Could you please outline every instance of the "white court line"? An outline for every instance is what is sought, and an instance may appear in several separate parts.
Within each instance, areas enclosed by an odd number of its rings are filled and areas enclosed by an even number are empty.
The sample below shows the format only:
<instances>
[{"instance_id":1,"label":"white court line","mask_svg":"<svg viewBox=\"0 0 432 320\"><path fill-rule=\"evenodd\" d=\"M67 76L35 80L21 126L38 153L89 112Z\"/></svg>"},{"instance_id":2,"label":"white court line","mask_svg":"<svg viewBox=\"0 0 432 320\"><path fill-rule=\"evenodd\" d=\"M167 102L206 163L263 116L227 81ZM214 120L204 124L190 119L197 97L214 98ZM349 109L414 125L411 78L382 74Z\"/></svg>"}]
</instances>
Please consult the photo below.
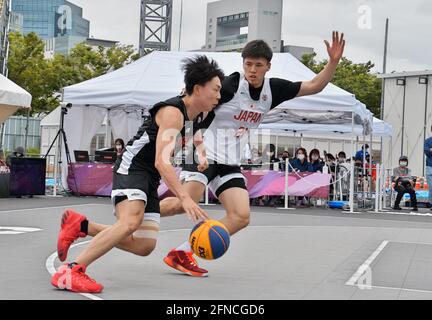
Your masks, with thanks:
<instances>
[{"instance_id":1,"label":"white court line","mask_svg":"<svg viewBox=\"0 0 432 320\"><path fill-rule=\"evenodd\" d=\"M413 289L405 288L390 287L380 286L376 286L370 285L372 286L367 286L371 288L382 289L394 290L403 291L413 292L424 293L432 294L432 291L428 290Z\"/></svg>"},{"instance_id":2,"label":"white court line","mask_svg":"<svg viewBox=\"0 0 432 320\"><path fill-rule=\"evenodd\" d=\"M49 207L42 207L34 208L20 209L8 210L4 210L0 211L0 214L4 213L21 212L25 211L42 210L52 209L71 208L85 206L113 206L110 204L100 204L88 203L90 204L85 204L73 205L75 204L61 206Z\"/></svg>"},{"instance_id":3,"label":"white court line","mask_svg":"<svg viewBox=\"0 0 432 320\"><path fill-rule=\"evenodd\" d=\"M351 285L351 286L355 285L355 284L363 274L366 269L369 268L372 263L376 258L382 251L389 242L388 240L384 240L380 245L372 254L357 270L354 274L346 283L346 285Z\"/></svg>"},{"instance_id":4,"label":"white court line","mask_svg":"<svg viewBox=\"0 0 432 320\"><path fill-rule=\"evenodd\" d=\"M53 276L57 271L54 265L55 263L55 259L58 257L57 252L55 252L49 256L46 261L45 265L48 272ZM89 299L94 300L103 300L103 299L95 295L87 293L78 293L81 295ZM159 231L159 233L175 232L180 231L189 231L192 229L188 228L184 229L163 230ZM70 249L74 248L75 247L83 245L91 242L91 240L87 241L85 241L77 243L71 246Z\"/></svg>"}]
</instances>

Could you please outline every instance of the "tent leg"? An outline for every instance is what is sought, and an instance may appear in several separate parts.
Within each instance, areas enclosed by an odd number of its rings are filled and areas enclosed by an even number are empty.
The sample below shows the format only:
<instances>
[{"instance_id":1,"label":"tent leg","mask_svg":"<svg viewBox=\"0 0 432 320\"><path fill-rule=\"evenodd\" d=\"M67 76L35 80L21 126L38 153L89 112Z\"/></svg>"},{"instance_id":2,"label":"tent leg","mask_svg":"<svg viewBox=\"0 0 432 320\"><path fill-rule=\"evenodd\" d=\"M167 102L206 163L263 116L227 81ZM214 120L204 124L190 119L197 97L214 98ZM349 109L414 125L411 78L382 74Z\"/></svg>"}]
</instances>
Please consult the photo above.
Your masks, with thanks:
<instances>
[{"instance_id":1,"label":"tent leg","mask_svg":"<svg viewBox=\"0 0 432 320\"><path fill-rule=\"evenodd\" d=\"M349 201L350 213L354 213L354 178L355 172L354 168L355 164L355 161L352 156L351 162L350 171L350 186ZM352 154L355 155L354 142L354 137L352 134L351 139ZM352 113L352 131L354 134L354 113Z\"/></svg>"}]
</instances>

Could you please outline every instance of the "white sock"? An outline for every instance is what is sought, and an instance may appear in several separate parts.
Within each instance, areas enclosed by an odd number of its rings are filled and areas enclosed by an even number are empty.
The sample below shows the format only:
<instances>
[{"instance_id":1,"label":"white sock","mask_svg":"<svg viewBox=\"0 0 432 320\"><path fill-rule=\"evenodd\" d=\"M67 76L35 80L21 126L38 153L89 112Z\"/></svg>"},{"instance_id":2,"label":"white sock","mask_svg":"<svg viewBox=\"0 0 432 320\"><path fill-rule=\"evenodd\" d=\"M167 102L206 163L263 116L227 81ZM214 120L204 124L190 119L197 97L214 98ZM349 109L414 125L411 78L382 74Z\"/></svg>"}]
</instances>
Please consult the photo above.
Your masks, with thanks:
<instances>
[{"instance_id":1,"label":"white sock","mask_svg":"<svg viewBox=\"0 0 432 320\"><path fill-rule=\"evenodd\" d=\"M189 252L193 252L192 251L189 241L187 241L185 242L175 249L178 250Z\"/></svg>"}]
</instances>

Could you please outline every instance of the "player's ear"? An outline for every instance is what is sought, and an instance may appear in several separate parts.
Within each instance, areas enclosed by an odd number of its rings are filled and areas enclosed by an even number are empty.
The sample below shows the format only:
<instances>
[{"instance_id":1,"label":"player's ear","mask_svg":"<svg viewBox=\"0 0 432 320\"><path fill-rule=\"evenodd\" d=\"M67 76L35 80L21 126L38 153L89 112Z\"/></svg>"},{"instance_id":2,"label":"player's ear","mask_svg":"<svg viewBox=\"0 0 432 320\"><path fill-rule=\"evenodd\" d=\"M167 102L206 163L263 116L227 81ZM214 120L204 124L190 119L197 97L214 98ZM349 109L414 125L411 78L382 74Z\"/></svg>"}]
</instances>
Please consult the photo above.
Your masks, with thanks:
<instances>
[{"instance_id":1,"label":"player's ear","mask_svg":"<svg viewBox=\"0 0 432 320\"><path fill-rule=\"evenodd\" d=\"M194 84L193 93L194 95L198 95L199 96L201 92L202 88L200 85L196 84L195 86Z\"/></svg>"},{"instance_id":2,"label":"player's ear","mask_svg":"<svg viewBox=\"0 0 432 320\"><path fill-rule=\"evenodd\" d=\"M271 67L271 62L268 62L267 67L267 71L270 71Z\"/></svg>"}]
</instances>

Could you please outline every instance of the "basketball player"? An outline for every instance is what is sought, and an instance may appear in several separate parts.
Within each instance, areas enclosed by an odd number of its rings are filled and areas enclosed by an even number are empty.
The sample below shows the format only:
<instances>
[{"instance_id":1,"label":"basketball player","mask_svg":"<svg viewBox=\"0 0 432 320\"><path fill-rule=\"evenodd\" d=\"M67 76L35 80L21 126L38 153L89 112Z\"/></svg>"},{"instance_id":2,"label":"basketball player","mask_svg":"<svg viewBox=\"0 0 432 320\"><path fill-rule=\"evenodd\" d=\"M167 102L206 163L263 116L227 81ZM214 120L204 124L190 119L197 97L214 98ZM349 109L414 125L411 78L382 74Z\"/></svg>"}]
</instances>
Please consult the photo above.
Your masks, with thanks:
<instances>
[{"instance_id":1,"label":"basketball player","mask_svg":"<svg viewBox=\"0 0 432 320\"><path fill-rule=\"evenodd\" d=\"M331 45L325 41L329 57L328 63L322 71L310 81L296 82L275 78L265 78L266 73L270 70L273 52L270 47L262 40L257 40L249 42L242 51L243 65L243 73L236 72L225 78L222 84L220 105L207 116L214 119L204 134L205 147L210 164L208 169L201 173L195 165L184 165L181 176L184 187L194 200L198 202L205 190L207 183L226 210L226 216L220 220L227 228L231 235L246 227L249 223L250 216L249 197L244 178L240 169L241 152L247 140L246 131L258 127L266 113L283 102L297 97L315 94L323 90L333 77L344 50L345 41L343 37L343 33L333 32ZM169 252L163 261L170 267L193 276L207 276L207 270L200 268L197 264L181 258L187 253L191 253L191 247L188 241ZM184 213L180 198L171 197L161 201L161 217ZM191 215L194 219L206 217Z\"/></svg>"},{"instance_id":2,"label":"basketball player","mask_svg":"<svg viewBox=\"0 0 432 320\"><path fill-rule=\"evenodd\" d=\"M97 293L102 291L103 286L92 279L85 272L87 267L114 247L142 256L147 256L152 252L156 244L160 220L159 201L157 191L161 176L169 188L178 198L184 211L190 215L208 216L188 194L177 177L169 159L179 132L183 138L190 127L190 121L196 120L203 126L203 112L208 113L217 105L220 98L221 82L224 76L215 61L210 61L205 55L186 60L183 66L185 74L186 95L173 98L155 105L150 111L150 117L138 131L134 138L129 142L123 154L117 161L113 170L113 188L111 196L118 222L111 226L101 225L87 220L85 216L69 210L64 213L58 240L58 256L61 261L65 260L70 246L76 239L89 235L94 237L89 245L74 262L61 266L50 282L56 287L76 292L84 292ZM193 255L186 252L182 259L193 262ZM204 157L199 169L203 170L209 166ZM202 144L196 147L202 152Z\"/></svg>"}]
</instances>

